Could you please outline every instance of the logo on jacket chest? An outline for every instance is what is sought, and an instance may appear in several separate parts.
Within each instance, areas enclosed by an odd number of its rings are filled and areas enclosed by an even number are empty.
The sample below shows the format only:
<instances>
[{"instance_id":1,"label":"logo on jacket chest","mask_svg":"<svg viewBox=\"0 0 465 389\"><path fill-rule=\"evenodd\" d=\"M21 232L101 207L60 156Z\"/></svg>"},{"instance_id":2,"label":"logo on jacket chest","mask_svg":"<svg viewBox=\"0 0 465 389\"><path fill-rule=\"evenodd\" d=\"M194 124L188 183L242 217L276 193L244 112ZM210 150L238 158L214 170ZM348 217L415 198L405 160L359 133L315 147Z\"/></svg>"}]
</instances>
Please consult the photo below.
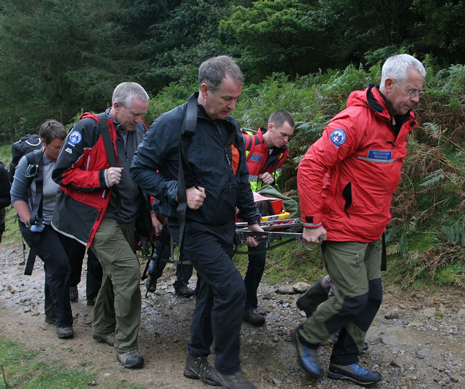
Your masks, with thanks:
<instances>
[{"instance_id":1,"label":"logo on jacket chest","mask_svg":"<svg viewBox=\"0 0 465 389\"><path fill-rule=\"evenodd\" d=\"M371 159L383 161L390 161L392 158L392 152L388 150L389 151L381 150L368 150L368 158Z\"/></svg>"},{"instance_id":2,"label":"logo on jacket chest","mask_svg":"<svg viewBox=\"0 0 465 389\"><path fill-rule=\"evenodd\" d=\"M248 159L255 162L261 162L263 158L263 156L261 155L256 154L252 154L250 158Z\"/></svg>"}]
</instances>

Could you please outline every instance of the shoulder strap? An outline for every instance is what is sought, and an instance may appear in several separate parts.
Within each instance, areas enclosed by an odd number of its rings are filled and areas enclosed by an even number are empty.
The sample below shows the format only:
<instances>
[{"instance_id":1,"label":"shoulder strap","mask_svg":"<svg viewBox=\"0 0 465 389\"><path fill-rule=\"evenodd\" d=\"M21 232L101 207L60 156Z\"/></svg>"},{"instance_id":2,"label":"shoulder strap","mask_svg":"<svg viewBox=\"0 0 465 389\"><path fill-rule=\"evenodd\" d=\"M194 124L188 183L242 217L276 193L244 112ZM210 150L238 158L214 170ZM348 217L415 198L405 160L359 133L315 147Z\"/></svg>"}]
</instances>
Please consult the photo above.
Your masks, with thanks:
<instances>
[{"instance_id":1,"label":"shoulder strap","mask_svg":"<svg viewBox=\"0 0 465 389\"><path fill-rule=\"evenodd\" d=\"M106 153L111 167L115 167L117 166L116 162L116 158L112 141L107 120L107 116L105 113L97 114L104 144Z\"/></svg>"},{"instance_id":2,"label":"shoulder strap","mask_svg":"<svg viewBox=\"0 0 465 389\"><path fill-rule=\"evenodd\" d=\"M179 258L182 259L183 241L185 226L185 217L187 209L187 202L184 172L184 167L186 165L194 179L194 183L196 187L194 174L193 175L185 154L183 139L186 137L190 137L194 136L197 122L197 99L198 93L194 93L188 99L183 121L180 140L179 150L178 181L178 198L177 215L179 222L179 240L178 244L179 250Z\"/></svg>"},{"instance_id":3,"label":"shoulder strap","mask_svg":"<svg viewBox=\"0 0 465 389\"><path fill-rule=\"evenodd\" d=\"M42 222L43 202L43 154L42 150L37 150L30 153L26 154L26 159L29 166L34 166L37 170L35 175L31 177L25 177L35 182L36 188L36 192L35 197L33 203L33 207L31 211L31 223L39 224Z\"/></svg>"},{"instance_id":4,"label":"shoulder strap","mask_svg":"<svg viewBox=\"0 0 465 389\"><path fill-rule=\"evenodd\" d=\"M106 154L110 165L110 167L117 167L116 157L112 141L108 124L107 117L106 113L102 113L97 115L99 122L101 132ZM114 192L116 197L116 201L117 207L116 212L119 212L121 203L121 197L119 193L118 188L114 185L112 188L112 192Z\"/></svg>"},{"instance_id":5,"label":"shoulder strap","mask_svg":"<svg viewBox=\"0 0 465 389\"><path fill-rule=\"evenodd\" d=\"M251 152L255 146L255 145L259 143L259 140L258 135L254 134L253 135L247 134L246 139L246 160L247 162L250 158L252 154L252 152Z\"/></svg>"}]
</instances>

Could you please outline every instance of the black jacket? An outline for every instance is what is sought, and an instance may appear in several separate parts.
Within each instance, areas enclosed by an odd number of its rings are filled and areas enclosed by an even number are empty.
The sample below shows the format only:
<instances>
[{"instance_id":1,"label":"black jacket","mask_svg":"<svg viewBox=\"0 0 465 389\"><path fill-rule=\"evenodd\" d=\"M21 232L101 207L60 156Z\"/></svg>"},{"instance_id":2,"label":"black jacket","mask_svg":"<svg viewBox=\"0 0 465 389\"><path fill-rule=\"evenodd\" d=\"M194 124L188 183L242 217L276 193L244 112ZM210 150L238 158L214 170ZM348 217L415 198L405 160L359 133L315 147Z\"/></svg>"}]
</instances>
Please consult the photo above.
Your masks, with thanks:
<instances>
[{"instance_id":1,"label":"black jacket","mask_svg":"<svg viewBox=\"0 0 465 389\"><path fill-rule=\"evenodd\" d=\"M219 119L214 121L209 118L202 105L197 104L197 125L194 137L186 139L185 145L186 156L192 170L193 178L188 169L184 169L186 190L194 185L194 181L199 186L205 188L206 198L203 205L197 210L187 209L186 220L211 225L222 225L235 217L236 207L239 211L238 216L250 222L259 220L260 215L254 204L252 192L249 185L244 143L237 123L230 115L224 120ZM186 103L162 115L154 122L135 154L131 168L131 174L135 182L148 193L161 201L158 210L159 216L169 217L170 221L176 223L176 215L178 183L179 148L182 124L187 104Z\"/></svg>"},{"instance_id":2,"label":"black jacket","mask_svg":"<svg viewBox=\"0 0 465 389\"><path fill-rule=\"evenodd\" d=\"M10 181L8 172L0 161L0 224L5 223L5 215L6 213L5 208L11 203L10 192Z\"/></svg>"}]
</instances>

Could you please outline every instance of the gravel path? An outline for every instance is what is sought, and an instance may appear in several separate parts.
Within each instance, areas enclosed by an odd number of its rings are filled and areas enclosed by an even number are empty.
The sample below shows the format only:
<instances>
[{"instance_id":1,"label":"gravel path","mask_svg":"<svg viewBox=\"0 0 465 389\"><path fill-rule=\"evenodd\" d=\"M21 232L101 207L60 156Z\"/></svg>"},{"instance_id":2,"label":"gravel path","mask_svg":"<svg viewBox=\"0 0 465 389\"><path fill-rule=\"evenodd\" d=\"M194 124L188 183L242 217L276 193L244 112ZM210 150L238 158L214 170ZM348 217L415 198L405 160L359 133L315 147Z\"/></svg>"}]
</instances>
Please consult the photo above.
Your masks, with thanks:
<instances>
[{"instance_id":1,"label":"gravel path","mask_svg":"<svg viewBox=\"0 0 465 389\"><path fill-rule=\"evenodd\" d=\"M145 287L141 281L143 295L142 322L139 336L140 350L146 361L145 368L138 370L129 370L120 367L113 349L91 339L92 307L88 307L84 299L72 304L75 321L75 339L62 341L56 337L54 327L44 323L43 306L43 283L44 277L41 260L37 260L32 276L23 276L22 249L11 245L2 244L0 261L0 334L23 344L29 348L40 350L43 359L50 362L61 361L67 365L95 371L98 376L97 382L89 383L101 387L128 387L130 383L144 385L148 388L206 388L201 382L184 378L182 374L186 355L186 343L189 338L189 328L195 300L176 297L172 285L175 275L174 268L168 265L155 293L145 297ZM436 288L432 291L427 290L403 291L395 286L385 286L384 302L367 337L369 349L361 355L361 361L365 366L379 371L384 379L375 388L429 388L465 388L465 342L464 326L465 310L464 289ZM315 381L307 377L297 364L294 349L290 341L290 331L304 319L304 314L296 308L295 301L301 294L281 294L276 291L285 287L292 290L294 285L274 285L262 283L259 290L260 309L266 314L266 326L255 328L244 322L242 329L242 359L243 371L260 389L271 388L295 389L300 388L357 388L353 383L330 380L325 375L321 380ZM322 367L327 368L331 346L330 342L321 346ZM85 281L79 285L80 296L85 296ZM195 273L190 285L195 283Z\"/></svg>"}]
</instances>

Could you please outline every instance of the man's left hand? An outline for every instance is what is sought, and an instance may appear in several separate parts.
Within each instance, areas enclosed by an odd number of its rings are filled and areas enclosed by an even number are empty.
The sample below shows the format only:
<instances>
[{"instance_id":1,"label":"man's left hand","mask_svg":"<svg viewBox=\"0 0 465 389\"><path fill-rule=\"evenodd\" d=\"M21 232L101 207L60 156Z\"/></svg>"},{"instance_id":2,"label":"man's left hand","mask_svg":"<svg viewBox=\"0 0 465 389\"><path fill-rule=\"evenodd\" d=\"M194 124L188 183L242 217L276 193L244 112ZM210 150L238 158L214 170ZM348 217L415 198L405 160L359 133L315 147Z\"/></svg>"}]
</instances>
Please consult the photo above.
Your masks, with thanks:
<instances>
[{"instance_id":1,"label":"man's left hand","mask_svg":"<svg viewBox=\"0 0 465 389\"><path fill-rule=\"evenodd\" d=\"M260 243L254 238L256 237L248 236L247 238L246 245L250 247L257 247ZM260 226L259 224L248 225L248 230L251 231L260 232L264 232L264 231Z\"/></svg>"},{"instance_id":2,"label":"man's left hand","mask_svg":"<svg viewBox=\"0 0 465 389\"><path fill-rule=\"evenodd\" d=\"M268 184L273 184L275 180L273 175L271 173L267 172L264 173L259 175L259 179L261 179L263 183Z\"/></svg>"}]
</instances>

